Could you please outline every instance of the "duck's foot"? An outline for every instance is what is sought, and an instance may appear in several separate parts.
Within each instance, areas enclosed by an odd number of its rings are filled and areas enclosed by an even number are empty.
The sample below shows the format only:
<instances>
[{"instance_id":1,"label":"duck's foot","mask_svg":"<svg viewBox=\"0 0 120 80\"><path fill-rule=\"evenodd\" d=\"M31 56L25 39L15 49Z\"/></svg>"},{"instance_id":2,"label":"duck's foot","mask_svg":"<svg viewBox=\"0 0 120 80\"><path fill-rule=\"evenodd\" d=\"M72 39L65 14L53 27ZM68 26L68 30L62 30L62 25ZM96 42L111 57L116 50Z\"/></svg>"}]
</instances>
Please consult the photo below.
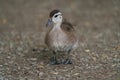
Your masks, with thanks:
<instances>
[{"instance_id":1,"label":"duck's foot","mask_svg":"<svg viewBox=\"0 0 120 80\"><path fill-rule=\"evenodd\" d=\"M50 64L52 65L56 65L61 64L57 62L59 61L51 61Z\"/></svg>"},{"instance_id":2,"label":"duck's foot","mask_svg":"<svg viewBox=\"0 0 120 80\"><path fill-rule=\"evenodd\" d=\"M56 65L61 64L56 60L58 59L51 59L50 64L52 65Z\"/></svg>"},{"instance_id":3,"label":"duck's foot","mask_svg":"<svg viewBox=\"0 0 120 80\"><path fill-rule=\"evenodd\" d=\"M64 59L66 60L62 60L61 63L64 64L72 64L72 61L69 59Z\"/></svg>"}]
</instances>

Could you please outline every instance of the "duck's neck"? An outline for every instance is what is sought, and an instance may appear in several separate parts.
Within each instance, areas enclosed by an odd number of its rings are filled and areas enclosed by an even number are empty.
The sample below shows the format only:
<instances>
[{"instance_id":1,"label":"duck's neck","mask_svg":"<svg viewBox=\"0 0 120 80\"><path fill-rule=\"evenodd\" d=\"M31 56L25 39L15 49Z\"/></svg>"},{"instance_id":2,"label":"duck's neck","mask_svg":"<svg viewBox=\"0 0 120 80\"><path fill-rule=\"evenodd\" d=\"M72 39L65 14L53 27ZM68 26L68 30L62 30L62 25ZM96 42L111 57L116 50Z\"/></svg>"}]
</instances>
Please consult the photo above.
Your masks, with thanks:
<instances>
[{"instance_id":1,"label":"duck's neck","mask_svg":"<svg viewBox=\"0 0 120 80\"><path fill-rule=\"evenodd\" d=\"M63 22L59 23L54 24L53 30L54 29L61 29L61 25L62 23Z\"/></svg>"}]
</instances>

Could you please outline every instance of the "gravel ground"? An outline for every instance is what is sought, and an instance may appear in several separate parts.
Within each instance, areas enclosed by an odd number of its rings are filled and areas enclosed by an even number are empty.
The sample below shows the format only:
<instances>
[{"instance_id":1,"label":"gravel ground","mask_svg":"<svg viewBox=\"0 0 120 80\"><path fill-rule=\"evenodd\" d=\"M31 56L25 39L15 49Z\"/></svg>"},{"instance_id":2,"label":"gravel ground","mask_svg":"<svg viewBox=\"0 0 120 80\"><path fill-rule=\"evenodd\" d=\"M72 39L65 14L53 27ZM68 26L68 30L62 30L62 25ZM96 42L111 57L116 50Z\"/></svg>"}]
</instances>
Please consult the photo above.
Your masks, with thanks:
<instances>
[{"instance_id":1,"label":"gravel ground","mask_svg":"<svg viewBox=\"0 0 120 80\"><path fill-rule=\"evenodd\" d=\"M120 80L120 0L68 0L64 1L64 0L59 1L55 0L0 0L0 80ZM50 65L48 64L51 53L47 48L44 43L44 38L47 31L47 29L45 25L47 21L49 12L54 9L56 9L56 8L60 9L63 13L64 17L68 19L74 26L79 37L80 42L78 50L77 50L71 54L71 59L72 57L73 64L69 65Z\"/></svg>"}]
</instances>

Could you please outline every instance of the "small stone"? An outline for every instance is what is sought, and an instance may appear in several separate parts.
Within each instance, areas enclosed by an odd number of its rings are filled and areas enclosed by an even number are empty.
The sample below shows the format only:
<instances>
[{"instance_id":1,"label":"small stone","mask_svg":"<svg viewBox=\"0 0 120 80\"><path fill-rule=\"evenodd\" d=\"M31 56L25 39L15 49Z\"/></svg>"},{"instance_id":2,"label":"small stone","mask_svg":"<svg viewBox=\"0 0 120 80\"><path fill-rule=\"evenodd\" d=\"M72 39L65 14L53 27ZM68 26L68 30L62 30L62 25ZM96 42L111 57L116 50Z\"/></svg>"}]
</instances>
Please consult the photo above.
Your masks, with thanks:
<instances>
[{"instance_id":1,"label":"small stone","mask_svg":"<svg viewBox=\"0 0 120 80\"><path fill-rule=\"evenodd\" d=\"M26 66L25 65L24 69L29 70L30 68Z\"/></svg>"},{"instance_id":2,"label":"small stone","mask_svg":"<svg viewBox=\"0 0 120 80\"><path fill-rule=\"evenodd\" d=\"M112 67L115 67L116 65L117 64L113 64Z\"/></svg>"},{"instance_id":3,"label":"small stone","mask_svg":"<svg viewBox=\"0 0 120 80\"><path fill-rule=\"evenodd\" d=\"M18 47L17 50L19 51L23 51L23 48L22 47Z\"/></svg>"},{"instance_id":4,"label":"small stone","mask_svg":"<svg viewBox=\"0 0 120 80\"><path fill-rule=\"evenodd\" d=\"M39 73L39 77L43 76L44 74L45 73L41 72Z\"/></svg>"},{"instance_id":5,"label":"small stone","mask_svg":"<svg viewBox=\"0 0 120 80\"><path fill-rule=\"evenodd\" d=\"M4 25L5 24L7 23L7 19L3 19L2 21Z\"/></svg>"},{"instance_id":6,"label":"small stone","mask_svg":"<svg viewBox=\"0 0 120 80\"><path fill-rule=\"evenodd\" d=\"M50 73L57 75L59 73L57 72L53 71Z\"/></svg>"},{"instance_id":7,"label":"small stone","mask_svg":"<svg viewBox=\"0 0 120 80\"><path fill-rule=\"evenodd\" d=\"M1 41L0 42L0 46L3 46L5 43Z\"/></svg>"},{"instance_id":8,"label":"small stone","mask_svg":"<svg viewBox=\"0 0 120 80\"><path fill-rule=\"evenodd\" d=\"M8 65L8 63L4 63L4 65Z\"/></svg>"},{"instance_id":9,"label":"small stone","mask_svg":"<svg viewBox=\"0 0 120 80\"><path fill-rule=\"evenodd\" d=\"M4 80L4 77L0 75L0 80Z\"/></svg>"},{"instance_id":10,"label":"small stone","mask_svg":"<svg viewBox=\"0 0 120 80\"><path fill-rule=\"evenodd\" d=\"M38 59L36 58L30 58L30 60L35 61Z\"/></svg>"},{"instance_id":11,"label":"small stone","mask_svg":"<svg viewBox=\"0 0 120 80\"><path fill-rule=\"evenodd\" d=\"M17 54L21 57L26 56L20 52L17 52Z\"/></svg>"},{"instance_id":12,"label":"small stone","mask_svg":"<svg viewBox=\"0 0 120 80\"><path fill-rule=\"evenodd\" d=\"M0 65L0 67L3 67L3 65Z\"/></svg>"},{"instance_id":13,"label":"small stone","mask_svg":"<svg viewBox=\"0 0 120 80\"><path fill-rule=\"evenodd\" d=\"M96 57L92 57L92 58L95 62L97 59Z\"/></svg>"},{"instance_id":14,"label":"small stone","mask_svg":"<svg viewBox=\"0 0 120 80\"><path fill-rule=\"evenodd\" d=\"M105 58L108 59L108 55L106 54L102 54L102 58L105 59Z\"/></svg>"},{"instance_id":15,"label":"small stone","mask_svg":"<svg viewBox=\"0 0 120 80\"><path fill-rule=\"evenodd\" d=\"M10 59L12 57L9 56L6 58Z\"/></svg>"},{"instance_id":16,"label":"small stone","mask_svg":"<svg viewBox=\"0 0 120 80\"><path fill-rule=\"evenodd\" d=\"M22 67L18 66L17 69L20 70L21 68Z\"/></svg>"},{"instance_id":17,"label":"small stone","mask_svg":"<svg viewBox=\"0 0 120 80\"><path fill-rule=\"evenodd\" d=\"M44 66L43 65L39 65L38 68L44 69Z\"/></svg>"},{"instance_id":18,"label":"small stone","mask_svg":"<svg viewBox=\"0 0 120 80\"><path fill-rule=\"evenodd\" d=\"M91 26L91 23L87 21L85 22L85 26L89 26L87 27Z\"/></svg>"},{"instance_id":19,"label":"small stone","mask_svg":"<svg viewBox=\"0 0 120 80\"><path fill-rule=\"evenodd\" d=\"M80 74L78 73L73 74L76 76L77 76Z\"/></svg>"},{"instance_id":20,"label":"small stone","mask_svg":"<svg viewBox=\"0 0 120 80\"><path fill-rule=\"evenodd\" d=\"M90 50L88 49L86 49L85 52L90 52Z\"/></svg>"},{"instance_id":21,"label":"small stone","mask_svg":"<svg viewBox=\"0 0 120 80\"><path fill-rule=\"evenodd\" d=\"M67 75L69 74L65 75L65 77L70 77L72 75Z\"/></svg>"}]
</instances>

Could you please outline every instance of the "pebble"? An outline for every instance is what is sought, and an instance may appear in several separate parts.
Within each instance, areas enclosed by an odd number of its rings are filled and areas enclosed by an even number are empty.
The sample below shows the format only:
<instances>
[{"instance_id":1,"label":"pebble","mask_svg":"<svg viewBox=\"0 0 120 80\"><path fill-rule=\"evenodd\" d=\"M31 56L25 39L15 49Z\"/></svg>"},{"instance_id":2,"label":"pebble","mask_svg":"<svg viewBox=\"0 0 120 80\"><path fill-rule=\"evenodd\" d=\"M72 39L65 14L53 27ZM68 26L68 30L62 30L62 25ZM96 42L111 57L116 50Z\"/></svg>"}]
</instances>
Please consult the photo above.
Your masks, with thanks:
<instances>
[{"instance_id":1,"label":"pebble","mask_svg":"<svg viewBox=\"0 0 120 80\"><path fill-rule=\"evenodd\" d=\"M36 61L38 59L36 58L31 58L28 60Z\"/></svg>"},{"instance_id":2,"label":"pebble","mask_svg":"<svg viewBox=\"0 0 120 80\"><path fill-rule=\"evenodd\" d=\"M2 47L5 43L1 41L0 40L0 44Z\"/></svg>"},{"instance_id":3,"label":"pebble","mask_svg":"<svg viewBox=\"0 0 120 80\"><path fill-rule=\"evenodd\" d=\"M22 47L18 47L17 50L19 51L23 51L23 48Z\"/></svg>"},{"instance_id":4,"label":"pebble","mask_svg":"<svg viewBox=\"0 0 120 80\"><path fill-rule=\"evenodd\" d=\"M57 72L53 71L50 73L57 75L59 73Z\"/></svg>"},{"instance_id":5,"label":"pebble","mask_svg":"<svg viewBox=\"0 0 120 80\"><path fill-rule=\"evenodd\" d=\"M0 80L5 80L4 77L0 75Z\"/></svg>"},{"instance_id":6,"label":"pebble","mask_svg":"<svg viewBox=\"0 0 120 80\"><path fill-rule=\"evenodd\" d=\"M3 65L0 65L0 67L3 67Z\"/></svg>"},{"instance_id":7,"label":"pebble","mask_svg":"<svg viewBox=\"0 0 120 80\"><path fill-rule=\"evenodd\" d=\"M39 77L41 77L45 74L42 72L41 72L39 73Z\"/></svg>"},{"instance_id":8,"label":"pebble","mask_svg":"<svg viewBox=\"0 0 120 80\"><path fill-rule=\"evenodd\" d=\"M8 56L6 57L9 59L12 57Z\"/></svg>"},{"instance_id":9,"label":"pebble","mask_svg":"<svg viewBox=\"0 0 120 80\"><path fill-rule=\"evenodd\" d=\"M86 49L85 52L90 52L90 50L88 49Z\"/></svg>"},{"instance_id":10,"label":"pebble","mask_svg":"<svg viewBox=\"0 0 120 80\"><path fill-rule=\"evenodd\" d=\"M8 64L9 63L5 63L3 64L7 66Z\"/></svg>"},{"instance_id":11,"label":"pebble","mask_svg":"<svg viewBox=\"0 0 120 80\"><path fill-rule=\"evenodd\" d=\"M81 75L78 73L73 74L76 76Z\"/></svg>"},{"instance_id":12,"label":"pebble","mask_svg":"<svg viewBox=\"0 0 120 80\"><path fill-rule=\"evenodd\" d=\"M38 65L38 68L42 69L46 68L42 65Z\"/></svg>"}]
</instances>

